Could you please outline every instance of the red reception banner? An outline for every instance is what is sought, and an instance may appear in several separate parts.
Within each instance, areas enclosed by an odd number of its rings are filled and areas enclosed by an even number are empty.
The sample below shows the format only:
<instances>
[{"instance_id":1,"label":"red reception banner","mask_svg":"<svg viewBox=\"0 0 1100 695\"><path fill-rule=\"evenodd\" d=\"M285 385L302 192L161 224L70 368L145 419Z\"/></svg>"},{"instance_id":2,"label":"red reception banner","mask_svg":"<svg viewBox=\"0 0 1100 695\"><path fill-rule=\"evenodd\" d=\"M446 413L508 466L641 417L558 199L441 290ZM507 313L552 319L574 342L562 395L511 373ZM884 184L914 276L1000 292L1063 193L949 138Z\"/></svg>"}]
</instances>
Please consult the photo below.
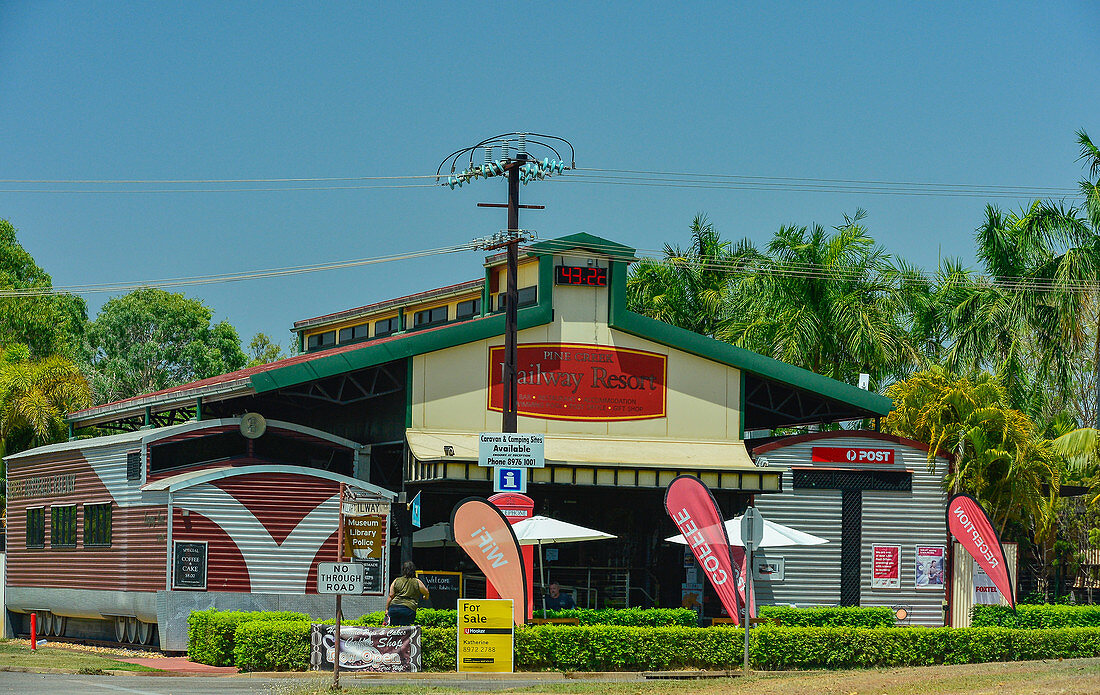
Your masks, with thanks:
<instances>
[{"instance_id":1,"label":"red reception banner","mask_svg":"<svg viewBox=\"0 0 1100 695\"><path fill-rule=\"evenodd\" d=\"M967 494L956 494L948 501L946 513L948 527L951 533L978 563L1011 606L1015 609L1015 603L1008 566L1000 540L982 507L976 499Z\"/></svg>"},{"instance_id":2,"label":"red reception banner","mask_svg":"<svg viewBox=\"0 0 1100 695\"><path fill-rule=\"evenodd\" d=\"M514 622L519 625L524 625L527 605L527 585L524 566L520 554L520 547L509 522L498 508L482 498L473 497L462 500L452 511L451 524L455 540L483 572L487 580L494 586L501 598L512 599Z\"/></svg>"},{"instance_id":3,"label":"red reception banner","mask_svg":"<svg viewBox=\"0 0 1100 695\"><path fill-rule=\"evenodd\" d=\"M518 413L528 417L577 421L618 421L666 417L667 356L639 350L580 344L548 343L544 344L525 344L517 346ZM504 347L490 347L488 409L502 412Z\"/></svg>"},{"instance_id":4,"label":"red reception banner","mask_svg":"<svg viewBox=\"0 0 1100 695\"><path fill-rule=\"evenodd\" d=\"M736 574L733 569L728 536L718 507L708 487L698 478L688 475L680 475L672 480L666 491L665 508L692 551L697 561L715 590L723 606L736 623L740 624L739 606Z\"/></svg>"}]
</instances>

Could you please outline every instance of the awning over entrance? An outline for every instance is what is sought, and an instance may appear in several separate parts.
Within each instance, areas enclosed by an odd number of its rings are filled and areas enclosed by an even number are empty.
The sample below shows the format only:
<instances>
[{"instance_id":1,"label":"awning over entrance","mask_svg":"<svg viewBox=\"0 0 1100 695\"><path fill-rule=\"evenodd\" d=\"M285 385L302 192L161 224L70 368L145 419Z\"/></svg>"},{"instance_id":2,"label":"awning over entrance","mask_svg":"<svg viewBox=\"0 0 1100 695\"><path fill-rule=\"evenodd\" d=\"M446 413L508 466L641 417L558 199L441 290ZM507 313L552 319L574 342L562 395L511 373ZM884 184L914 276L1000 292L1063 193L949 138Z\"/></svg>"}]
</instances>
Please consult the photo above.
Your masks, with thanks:
<instances>
[{"instance_id":1,"label":"awning over entrance","mask_svg":"<svg viewBox=\"0 0 1100 695\"><path fill-rule=\"evenodd\" d=\"M545 442L546 467L530 471L530 483L619 487L664 487L679 474L695 474L711 488L752 492L779 492L782 470L757 467L753 463L741 441L707 441L564 435L547 435ZM490 481L490 468L478 467L478 433L435 430L407 429L406 436L412 456L408 481L421 483L448 480Z\"/></svg>"}]
</instances>

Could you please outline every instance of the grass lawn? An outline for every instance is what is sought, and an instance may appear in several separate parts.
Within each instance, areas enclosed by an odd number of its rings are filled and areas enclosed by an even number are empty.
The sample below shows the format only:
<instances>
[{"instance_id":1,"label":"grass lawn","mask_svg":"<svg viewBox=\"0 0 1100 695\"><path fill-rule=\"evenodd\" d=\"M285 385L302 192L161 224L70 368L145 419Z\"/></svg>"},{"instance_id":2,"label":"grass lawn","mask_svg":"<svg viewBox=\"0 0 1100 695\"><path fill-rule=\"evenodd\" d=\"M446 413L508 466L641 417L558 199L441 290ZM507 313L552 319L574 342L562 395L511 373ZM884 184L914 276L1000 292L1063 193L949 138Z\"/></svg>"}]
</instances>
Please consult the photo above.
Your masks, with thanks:
<instances>
[{"instance_id":1,"label":"grass lawn","mask_svg":"<svg viewBox=\"0 0 1100 695\"><path fill-rule=\"evenodd\" d=\"M502 691L531 694L626 695L800 695L935 695L943 693L962 695L1013 695L1057 693L1065 695L1092 695L1100 692L1100 658L1047 662L1023 662L846 671L771 672L742 678L683 681L660 680L641 682L557 682L526 688L503 688ZM353 679L342 680L345 692L375 695L421 693L445 693L470 691L418 686L415 681L406 686L392 687L372 685L360 689ZM330 673L326 678L310 683L289 683L279 689L280 695L310 695L330 693L331 677Z\"/></svg>"},{"instance_id":2,"label":"grass lawn","mask_svg":"<svg viewBox=\"0 0 1100 695\"><path fill-rule=\"evenodd\" d=\"M27 646L0 640L0 667L16 666L21 667L54 668L85 670L89 672L109 670L146 671L157 671L158 669L116 661L107 656L89 652L82 652L67 648L44 645L33 651Z\"/></svg>"}]
</instances>

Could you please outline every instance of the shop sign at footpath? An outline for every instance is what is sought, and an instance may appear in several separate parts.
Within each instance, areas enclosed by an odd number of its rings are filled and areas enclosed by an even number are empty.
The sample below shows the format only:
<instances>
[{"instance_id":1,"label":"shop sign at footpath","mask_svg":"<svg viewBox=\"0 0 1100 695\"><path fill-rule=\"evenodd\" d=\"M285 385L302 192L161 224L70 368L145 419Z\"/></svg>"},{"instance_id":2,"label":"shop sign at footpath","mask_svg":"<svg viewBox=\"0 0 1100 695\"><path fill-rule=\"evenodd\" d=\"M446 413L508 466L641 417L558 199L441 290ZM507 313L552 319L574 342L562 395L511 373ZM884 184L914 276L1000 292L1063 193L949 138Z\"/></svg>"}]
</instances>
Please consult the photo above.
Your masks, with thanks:
<instances>
[{"instance_id":1,"label":"shop sign at footpath","mask_svg":"<svg viewBox=\"0 0 1100 695\"><path fill-rule=\"evenodd\" d=\"M459 599L458 604L457 657L457 671L462 672L501 672L510 673L514 671L514 642L513 603L511 599Z\"/></svg>"},{"instance_id":2,"label":"shop sign at footpath","mask_svg":"<svg viewBox=\"0 0 1100 695\"><path fill-rule=\"evenodd\" d=\"M544 438L543 434L517 433L497 433L481 433L479 437L479 466L485 467L530 468L541 468L545 466L544 447Z\"/></svg>"},{"instance_id":3,"label":"shop sign at footpath","mask_svg":"<svg viewBox=\"0 0 1100 695\"><path fill-rule=\"evenodd\" d=\"M342 626L340 630L340 669L373 672L419 672L422 668L421 626L393 627L368 627ZM329 670L334 668L335 650L335 625L311 624L311 641L310 670Z\"/></svg>"}]
</instances>

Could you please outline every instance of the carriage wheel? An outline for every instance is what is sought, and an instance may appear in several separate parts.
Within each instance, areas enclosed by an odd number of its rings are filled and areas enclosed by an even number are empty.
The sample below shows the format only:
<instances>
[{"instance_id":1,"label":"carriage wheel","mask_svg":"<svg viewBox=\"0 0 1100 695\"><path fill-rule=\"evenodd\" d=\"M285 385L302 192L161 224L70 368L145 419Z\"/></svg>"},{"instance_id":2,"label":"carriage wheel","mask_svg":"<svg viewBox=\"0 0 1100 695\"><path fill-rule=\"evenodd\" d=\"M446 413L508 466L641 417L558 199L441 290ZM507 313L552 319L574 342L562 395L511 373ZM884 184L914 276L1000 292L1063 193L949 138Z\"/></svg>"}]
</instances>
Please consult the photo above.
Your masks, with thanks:
<instances>
[{"instance_id":1,"label":"carriage wheel","mask_svg":"<svg viewBox=\"0 0 1100 695\"><path fill-rule=\"evenodd\" d=\"M132 644L136 642L138 627L138 620L134 617L126 618L126 642Z\"/></svg>"},{"instance_id":2,"label":"carriage wheel","mask_svg":"<svg viewBox=\"0 0 1100 695\"><path fill-rule=\"evenodd\" d=\"M114 619L115 623L115 631L116 641L121 643L125 641L126 633L126 619L120 616L116 616Z\"/></svg>"},{"instance_id":3,"label":"carriage wheel","mask_svg":"<svg viewBox=\"0 0 1100 695\"><path fill-rule=\"evenodd\" d=\"M137 626L137 643L144 645L150 645L153 631L151 624L142 621L138 621Z\"/></svg>"},{"instance_id":4,"label":"carriage wheel","mask_svg":"<svg viewBox=\"0 0 1100 695\"><path fill-rule=\"evenodd\" d=\"M47 611L36 611L36 631L39 636L45 636L49 634L50 623L52 622L50 618L51 613Z\"/></svg>"},{"instance_id":5,"label":"carriage wheel","mask_svg":"<svg viewBox=\"0 0 1100 695\"><path fill-rule=\"evenodd\" d=\"M65 634L67 623L67 618L54 614L52 615L52 635L59 637L63 637Z\"/></svg>"}]
</instances>

